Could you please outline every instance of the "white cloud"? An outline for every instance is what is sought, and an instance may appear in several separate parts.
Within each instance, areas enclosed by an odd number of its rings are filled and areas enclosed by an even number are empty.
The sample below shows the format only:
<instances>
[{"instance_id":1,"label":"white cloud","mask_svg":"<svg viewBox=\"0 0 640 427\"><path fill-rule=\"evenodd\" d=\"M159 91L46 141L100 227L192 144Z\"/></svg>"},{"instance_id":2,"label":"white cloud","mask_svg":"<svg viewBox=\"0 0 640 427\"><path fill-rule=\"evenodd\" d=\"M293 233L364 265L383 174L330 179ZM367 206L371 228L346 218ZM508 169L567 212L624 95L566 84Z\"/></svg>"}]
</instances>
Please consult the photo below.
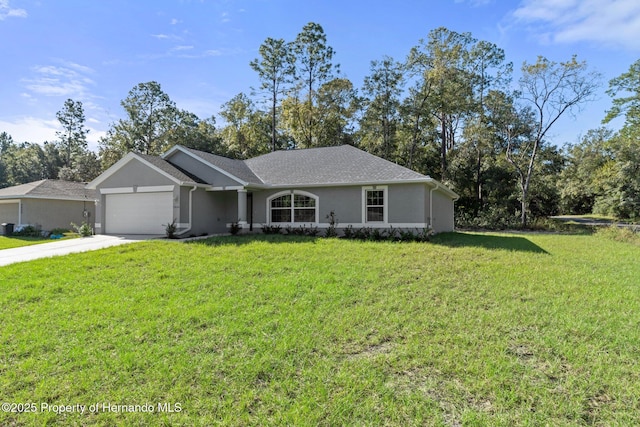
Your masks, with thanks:
<instances>
[{"instance_id":1,"label":"white cloud","mask_svg":"<svg viewBox=\"0 0 640 427\"><path fill-rule=\"evenodd\" d=\"M10 17L17 17L26 18L28 15L26 10L22 9L12 8L9 4L9 0L0 0L0 21L4 20Z\"/></svg>"},{"instance_id":2,"label":"white cloud","mask_svg":"<svg viewBox=\"0 0 640 427\"><path fill-rule=\"evenodd\" d=\"M540 39L552 43L571 43L585 41L636 51L640 51L640 2L636 0L525 0L512 14L516 22L532 24L531 30L536 32Z\"/></svg>"},{"instance_id":3,"label":"white cloud","mask_svg":"<svg viewBox=\"0 0 640 427\"><path fill-rule=\"evenodd\" d=\"M151 34L151 37L158 39L156 40L179 41L183 41L183 39L181 36L174 34L168 34L160 33L158 34Z\"/></svg>"},{"instance_id":4,"label":"white cloud","mask_svg":"<svg viewBox=\"0 0 640 427\"><path fill-rule=\"evenodd\" d=\"M86 75L94 72L91 68L71 62L58 61L62 65L54 65L36 66L32 68L34 74L32 77L23 79L22 82L28 90L35 94L50 96L57 96L73 98L86 97L88 92L89 87L95 84L93 80Z\"/></svg>"},{"instance_id":5,"label":"white cloud","mask_svg":"<svg viewBox=\"0 0 640 427\"><path fill-rule=\"evenodd\" d=\"M19 143L26 142L42 144L45 142L54 142L58 140L56 132L61 130L60 122L56 119L48 119L29 116L15 118L13 121L7 120L0 120L0 128L2 132L6 132L13 137L14 142ZM95 119L88 118L86 128L90 130L87 136L87 144L89 149L96 152L98 148L98 142L101 137L106 136L106 131L90 125L99 125L101 122Z\"/></svg>"},{"instance_id":6,"label":"white cloud","mask_svg":"<svg viewBox=\"0 0 640 427\"><path fill-rule=\"evenodd\" d=\"M33 117L21 117L11 121L0 121L0 128L12 136L14 141L18 143L24 142L41 143L48 141L52 142L57 140L56 133L60 128L59 122L55 119L45 119Z\"/></svg>"},{"instance_id":7,"label":"white cloud","mask_svg":"<svg viewBox=\"0 0 640 427\"><path fill-rule=\"evenodd\" d=\"M181 46L176 46L170 49L174 52L181 51L186 51L194 49L194 46L186 45L179 45Z\"/></svg>"}]
</instances>

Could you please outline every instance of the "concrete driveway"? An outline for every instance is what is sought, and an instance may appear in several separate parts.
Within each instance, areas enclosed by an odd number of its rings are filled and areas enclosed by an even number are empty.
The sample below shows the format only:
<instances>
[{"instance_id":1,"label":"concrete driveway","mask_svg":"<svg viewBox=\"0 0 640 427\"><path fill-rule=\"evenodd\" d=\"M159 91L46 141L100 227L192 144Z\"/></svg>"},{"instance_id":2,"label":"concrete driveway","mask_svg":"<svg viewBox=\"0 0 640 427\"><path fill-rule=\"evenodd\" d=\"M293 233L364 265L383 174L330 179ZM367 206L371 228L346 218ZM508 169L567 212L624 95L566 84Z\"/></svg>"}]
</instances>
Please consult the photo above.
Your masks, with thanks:
<instances>
[{"instance_id":1,"label":"concrete driveway","mask_svg":"<svg viewBox=\"0 0 640 427\"><path fill-rule=\"evenodd\" d=\"M15 248L0 250L0 266L31 260L94 250L157 238L163 236L131 235L122 236L102 235L95 235L90 237L53 241L49 243L45 243Z\"/></svg>"}]
</instances>

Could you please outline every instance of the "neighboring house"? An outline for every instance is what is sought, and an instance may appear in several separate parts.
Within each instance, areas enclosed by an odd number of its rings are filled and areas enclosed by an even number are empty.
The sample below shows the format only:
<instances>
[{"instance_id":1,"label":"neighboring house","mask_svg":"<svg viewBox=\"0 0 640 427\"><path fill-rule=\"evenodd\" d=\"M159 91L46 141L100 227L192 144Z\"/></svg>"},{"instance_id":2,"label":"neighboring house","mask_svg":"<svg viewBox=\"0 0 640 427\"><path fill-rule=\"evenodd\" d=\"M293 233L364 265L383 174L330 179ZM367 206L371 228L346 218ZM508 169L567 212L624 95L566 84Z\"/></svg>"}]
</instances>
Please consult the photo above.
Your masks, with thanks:
<instances>
[{"instance_id":1,"label":"neighboring house","mask_svg":"<svg viewBox=\"0 0 640 427\"><path fill-rule=\"evenodd\" d=\"M47 179L0 189L0 223L13 223L17 227L29 225L39 227L43 230L51 230L55 228L63 228L70 229L72 222L79 225L84 221L93 227L95 217L96 191L85 188L86 183Z\"/></svg>"},{"instance_id":2,"label":"neighboring house","mask_svg":"<svg viewBox=\"0 0 640 427\"><path fill-rule=\"evenodd\" d=\"M259 230L263 224L287 226L328 227L327 215L333 211L338 221L338 227L405 228L432 228L435 232L452 231L454 227L454 202L459 196L438 181L348 145L308 149L277 151L247 160L235 160L176 145L160 157L129 153L86 186L99 192L96 214L95 232L109 234L164 234L166 225L175 220L179 233L184 236L227 232L230 223L238 222L244 229Z\"/></svg>"}]
</instances>

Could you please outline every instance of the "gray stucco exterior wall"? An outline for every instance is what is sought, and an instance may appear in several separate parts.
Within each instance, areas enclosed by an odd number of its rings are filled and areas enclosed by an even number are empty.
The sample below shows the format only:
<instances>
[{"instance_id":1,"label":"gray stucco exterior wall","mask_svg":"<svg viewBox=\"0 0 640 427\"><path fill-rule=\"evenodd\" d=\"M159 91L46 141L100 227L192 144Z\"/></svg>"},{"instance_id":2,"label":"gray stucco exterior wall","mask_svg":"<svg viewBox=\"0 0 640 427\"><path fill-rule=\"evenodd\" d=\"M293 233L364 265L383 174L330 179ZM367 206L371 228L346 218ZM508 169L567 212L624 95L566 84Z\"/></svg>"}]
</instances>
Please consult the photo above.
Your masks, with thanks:
<instances>
[{"instance_id":1,"label":"gray stucco exterior wall","mask_svg":"<svg viewBox=\"0 0 640 427\"><path fill-rule=\"evenodd\" d=\"M437 191L433 191L433 231L437 233L440 232L448 232L454 230L454 202L451 198L436 190Z\"/></svg>"},{"instance_id":2,"label":"gray stucco exterior wall","mask_svg":"<svg viewBox=\"0 0 640 427\"><path fill-rule=\"evenodd\" d=\"M200 188L191 194L193 207L191 229L184 235L195 235L224 233L228 232L227 224L238 220L237 210L237 193L234 191L211 192Z\"/></svg>"},{"instance_id":3,"label":"gray stucco exterior wall","mask_svg":"<svg viewBox=\"0 0 640 427\"><path fill-rule=\"evenodd\" d=\"M0 202L0 223L9 223L18 224L19 218L19 202L16 200L12 200L10 201L4 201Z\"/></svg>"},{"instance_id":4,"label":"gray stucco exterior wall","mask_svg":"<svg viewBox=\"0 0 640 427\"><path fill-rule=\"evenodd\" d=\"M30 225L39 226L44 230L50 230L57 228L71 229L72 222L79 226L85 220L93 229L95 221L95 204L93 200L82 201L39 199L23 199L21 220L23 225ZM86 217L84 211L88 212Z\"/></svg>"},{"instance_id":5,"label":"gray stucco exterior wall","mask_svg":"<svg viewBox=\"0 0 640 427\"><path fill-rule=\"evenodd\" d=\"M431 223L430 216L433 212L433 227L436 232L453 231L453 200L439 191L430 191L432 187L422 183L411 183L409 184L395 184L371 186L311 187L294 188L297 190L317 196L318 215L320 224L328 224L327 216L332 210L339 222L338 227L344 227L350 225L354 227L428 227ZM367 223L364 217L364 188L386 189L387 201L387 223ZM253 224L269 224L269 198L281 192L291 192L295 189L273 189L253 192ZM430 196L433 196L434 210L430 208Z\"/></svg>"}]
</instances>

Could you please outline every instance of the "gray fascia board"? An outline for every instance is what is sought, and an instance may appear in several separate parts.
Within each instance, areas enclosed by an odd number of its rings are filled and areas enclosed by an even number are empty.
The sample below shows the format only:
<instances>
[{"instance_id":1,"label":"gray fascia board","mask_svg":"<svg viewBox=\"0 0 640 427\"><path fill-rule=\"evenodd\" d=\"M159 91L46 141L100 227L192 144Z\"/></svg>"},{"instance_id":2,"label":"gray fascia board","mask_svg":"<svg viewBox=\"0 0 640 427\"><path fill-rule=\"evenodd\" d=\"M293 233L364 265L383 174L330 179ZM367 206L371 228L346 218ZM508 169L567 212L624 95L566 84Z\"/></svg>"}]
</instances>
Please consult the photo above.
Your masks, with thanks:
<instances>
[{"instance_id":1,"label":"gray fascia board","mask_svg":"<svg viewBox=\"0 0 640 427\"><path fill-rule=\"evenodd\" d=\"M361 186L384 185L400 184L423 183L429 183L432 181L428 178L418 178L420 179L400 180L371 181L349 182L325 183L309 183L287 184L268 184L261 188L270 189L305 188L332 187ZM250 185L249 187L254 187Z\"/></svg>"}]
</instances>

